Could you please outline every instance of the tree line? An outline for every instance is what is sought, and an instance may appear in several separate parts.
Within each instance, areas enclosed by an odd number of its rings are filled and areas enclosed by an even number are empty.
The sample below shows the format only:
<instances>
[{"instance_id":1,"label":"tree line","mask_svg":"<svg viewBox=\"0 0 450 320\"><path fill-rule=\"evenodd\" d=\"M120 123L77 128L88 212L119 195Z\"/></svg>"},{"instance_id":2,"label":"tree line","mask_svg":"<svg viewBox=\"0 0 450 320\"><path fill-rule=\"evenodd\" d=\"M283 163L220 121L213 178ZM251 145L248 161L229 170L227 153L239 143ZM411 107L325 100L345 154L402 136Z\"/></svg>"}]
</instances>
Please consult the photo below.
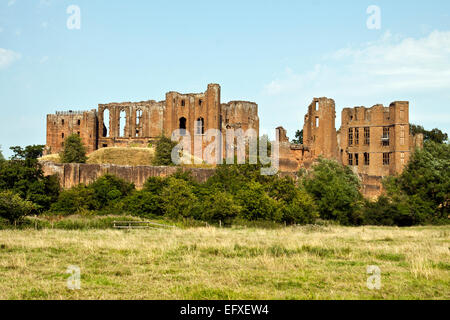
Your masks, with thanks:
<instances>
[{"instance_id":1,"label":"tree line","mask_svg":"<svg viewBox=\"0 0 450 320\"><path fill-rule=\"evenodd\" d=\"M440 143L427 138L423 149L415 151L402 174L384 180L385 193L375 201L365 199L360 192L360 181L350 168L332 160L321 159L308 171L300 170L296 177L260 176L260 165L218 165L215 174L204 183L196 182L189 172L179 171L168 178L152 177L147 180L142 190L137 190L133 184L112 175L105 175L89 185L80 185L68 190L61 190L56 176L44 176L38 158L42 156L43 146L12 147L13 155L10 160L0 159L0 217L12 224L19 222L27 215L66 215L79 214L102 215L108 214L129 215L145 218L157 218L162 217L173 220L191 219L226 225L256 221L288 224L312 224L321 221L328 221L345 225L389 225L406 226L443 223L449 223L450 168L450 147L448 143ZM79 137L72 135L63 152L62 159L82 161L86 156ZM168 138L161 138L157 144L155 157L159 165L168 165L173 144Z\"/></svg>"}]
</instances>

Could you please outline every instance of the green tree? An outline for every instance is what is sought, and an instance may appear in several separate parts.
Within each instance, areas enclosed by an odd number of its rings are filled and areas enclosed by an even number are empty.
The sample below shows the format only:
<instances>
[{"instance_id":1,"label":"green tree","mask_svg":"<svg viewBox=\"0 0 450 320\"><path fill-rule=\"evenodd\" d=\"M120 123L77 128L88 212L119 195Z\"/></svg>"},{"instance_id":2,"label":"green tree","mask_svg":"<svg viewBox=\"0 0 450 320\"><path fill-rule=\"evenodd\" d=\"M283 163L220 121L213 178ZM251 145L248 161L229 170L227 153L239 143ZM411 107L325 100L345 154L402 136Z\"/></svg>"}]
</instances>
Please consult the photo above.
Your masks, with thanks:
<instances>
[{"instance_id":1,"label":"green tree","mask_svg":"<svg viewBox=\"0 0 450 320\"><path fill-rule=\"evenodd\" d=\"M303 129L301 130L297 130L295 134L295 139L292 140L292 143L297 144L303 144Z\"/></svg>"},{"instance_id":2,"label":"green tree","mask_svg":"<svg viewBox=\"0 0 450 320\"><path fill-rule=\"evenodd\" d=\"M424 149L415 151L403 172L399 177L388 180L387 187L388 194L395 200L399 200L399 197L407 195L410 205L410 210L414 212L416 216L427 216L431 219L439 218L446 218L449 212L450 186L450 144L441 144L430 140L424 143Z\"/></svg>"},{"instance_id":3,"label":"green tree","mask_svg":"<svg viewBox=\"0 0 450 320\"><path fill-rule=\"evenodd\" d=\"M14 153L10 160L0 162L0 190L10 190L19 195L22 199L31 201L35 204L34 209L34 213L40 213L49 209L51 204L57 200L60 191L59 180L56 176L44 176L41 166L38 160L42 155L44 146L28 146L23 149L17 146L10 148Z\"/></svg>"},{"instance_id":4,"label":"green tree","mask_svg":"<svg viewBox=\"0 0 450 320\"><path fill-rule=\"evenodd\" d=\"M424 127L419 125L411 124L410 127L411 134L414 135L421 133L424 135L424 141L432 141L440 144L444 143L449 140L448 139L448 134L444 132L437 128L435 128L429 131L429 130L424 129Z\"/></svg>"},{"instance_id":5,"label":"green tree","mask_svg":"<svg viewBox=\"0 0 450 320\"><path fill-rule=\"evenodd\" d=\"M65 139L64 144L64 148L60 154L60 158L62 163L85 163L87 159L86 153L86 149L82 142L81 137L76 134L72 134Z\"/></svg>"},{"instance_id":6,"label":"green tree","mask_svg":"<svg viewBox=\"0 0 450 320\"><path fill-rule=\"evenodd\" d=\"M11 224L15 223L19 221L24 217L28 215L33 211L34 207L33 203L29 201L23 199L17 194L11 191L2 191L0 194L0 217L8 220Z\"/></svg>"},{"instance_id":7,"label":"green tree","mask_svg":"<svg viewBox=\"0 0 450 320\"><path fill-rule=\"evenodd\" d=\"M268 220L279 221L282 219L277 214L278 205L277 201L271 198L264 189L264 186L258 182L252 181L245 184L240 191L236 196L237 203L242 207L241 214L240 216L244 219L251 221L262 220Z\"/></svg>"},{"instance_id":8,"label":"green tree","mask_svg":"<svg viewBox=\"0 0 450 320\"><path fill-rule=\"evenodd\" d=\"M176 142L171 141L171 139L164 136L161 136L158 140L156 144L156 148L155 155L153 162L154 165L159 166L171 166L175 164L172 161L172 151L177 144Z\"/></svg>"},{"instance_id":9,"label":"green tree","mask_svg":"<svg viewBox=\"0 0 450 320\"><path fill-rule=\"evenodd\" d=\"M198 206L197 199L196 195L194 194L192 186L187 182L183 180L170 177L168 180L167 186L162 190L161 198L163 199L163 204L164 214L168 217L173 219L192 218L195 210L196 206Z\"/></svg>"},{"instance_id":10,"label":"green tree","mask_svg":"<svg viewBox=\"0 0 450 320\"><path fill-rule=\"evenodd\" d=\"M313 197L318 206L321 218L328 220L335 220L344 225L357 224L361 223L360 211L363 198L359 190L360 186L358 177L353 173L349 167L341 166L337 161L320 158L318 162L304 179L303 182L307 192Z\"/></svg>"}]
</instances>

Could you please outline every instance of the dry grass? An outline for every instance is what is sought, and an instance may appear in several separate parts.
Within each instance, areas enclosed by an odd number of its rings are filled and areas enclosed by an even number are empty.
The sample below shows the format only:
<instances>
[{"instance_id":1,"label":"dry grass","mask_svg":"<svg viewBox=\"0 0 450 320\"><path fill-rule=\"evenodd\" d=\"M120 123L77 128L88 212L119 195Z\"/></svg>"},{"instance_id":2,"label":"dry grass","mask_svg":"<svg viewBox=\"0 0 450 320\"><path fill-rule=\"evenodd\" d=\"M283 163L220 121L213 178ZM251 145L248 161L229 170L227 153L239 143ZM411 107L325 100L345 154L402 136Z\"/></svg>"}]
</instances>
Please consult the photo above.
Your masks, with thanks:
<instances>
[{"instance_id":1,"label":"dry grass","mask_svg":"<svg viewBox=\"0 0 450 320\"><path fill-rule=\"evenodd\" d=\"M113 147L109 148L103 148L99 149L88 155L87 163L94 164L113 164L117 165L138 166L151 165L154 157L155 152L153 148L125 147Z\"/></svg>"},{"instance_id":2,"label":"dry grass","mask_svg":"<svg viewBox=\"0 0 450 320\"><path fill-rule=\"evenodd\" d=\"M129 166L151 166L155 155L155 148L139 147L109 147L107 148L102 148L93 152L88 155L88 159L86 163L91 164L111 164ZM214 168L216 165L209 165L204 163L200 164L193 164L198 159L192 155L184 153L182 158L184 163L190 162L191 164L184 164L183 167L198 168ZM48 161L56 163L60 163L60 158L58 154L51 154L39 158L40 161Z\"/></svg>"},{"instance_id":3,"label":"dry grass","mask_svg":"<svg viewBox=\"0 0 450 320\"><path fill-rule=\"evenodd\" d=\"M404 299L450 299L450 282L449 227L418 227L405 229L381 227L317 227L307 226L274 230L198 228L188 229L127 231L103 230L78 231L56 230L0 231L0 299ZM71 291L66 288L66 270L69 265L79 265L82 275L81 290ZM368 265L378 265L382 272L382 290L369 290L366 285Z\"/></svg>"},{"instance_id":4,"label":"dry grass","mask_svg":"<svg viewBox=\"0 0 450 320\"><path fill-rule=\"evenodd\" d=\"M38 159L40 161L45 161L57 163L61 163L59 154L49 154L51 155L46 155Z\"/></svg>"}]
</instances>

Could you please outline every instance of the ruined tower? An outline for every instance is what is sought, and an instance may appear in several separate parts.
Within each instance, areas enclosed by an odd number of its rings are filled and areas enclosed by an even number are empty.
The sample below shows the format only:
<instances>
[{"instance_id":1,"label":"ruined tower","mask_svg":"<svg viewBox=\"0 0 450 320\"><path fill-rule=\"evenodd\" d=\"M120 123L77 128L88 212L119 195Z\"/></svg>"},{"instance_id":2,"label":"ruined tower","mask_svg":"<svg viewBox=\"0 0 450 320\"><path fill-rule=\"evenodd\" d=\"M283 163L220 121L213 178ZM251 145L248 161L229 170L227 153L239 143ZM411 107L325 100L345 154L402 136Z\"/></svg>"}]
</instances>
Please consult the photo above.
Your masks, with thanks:
<instances>
[{"instance_id":1,"label":"ruined tower","mask_svg":"<svg viewBox=\"0 0 450 320\"><path fill-rule=\"evenodd\" d=\"M335 109L335 104L334 100L326 98L314 98L312 103L308 106L308 112L305 116L303 131L303 144L310 149L312 159L321 156L332 159L337 159L338 155L337 148L337 135L335 125L336 114Z\"/></svg>"}]
</instances>

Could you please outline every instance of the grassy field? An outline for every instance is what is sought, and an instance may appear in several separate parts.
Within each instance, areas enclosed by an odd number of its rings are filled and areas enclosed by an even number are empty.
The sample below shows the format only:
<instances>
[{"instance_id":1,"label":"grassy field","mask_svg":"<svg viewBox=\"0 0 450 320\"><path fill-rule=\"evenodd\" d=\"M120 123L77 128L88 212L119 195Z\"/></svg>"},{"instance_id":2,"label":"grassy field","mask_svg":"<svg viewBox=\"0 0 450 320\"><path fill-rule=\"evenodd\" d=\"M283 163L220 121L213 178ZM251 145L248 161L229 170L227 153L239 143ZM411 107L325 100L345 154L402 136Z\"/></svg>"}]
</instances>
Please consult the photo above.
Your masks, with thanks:
<instances>
[{"instance_id":1,"label":"grassy field","mask_svg":"<svg viewBox=\"0 0 450 320\"><path fill-rule=\"evenodd\" d=\"M123 231L107 230L8 230L0 231L0 299L450 299L450 227L418 227L405 229L381 227L367 227L349 228L333 226L305 226L270 230L245 228L222 229L205 227L188 229ZM81 289L73 291L66 289L67 276L65 272L70 264L81 267ZM381 270L381 290L368 290L366 283L368 276L366 270L368 265L377 265Z\"/></svg>"}]
</instances>

